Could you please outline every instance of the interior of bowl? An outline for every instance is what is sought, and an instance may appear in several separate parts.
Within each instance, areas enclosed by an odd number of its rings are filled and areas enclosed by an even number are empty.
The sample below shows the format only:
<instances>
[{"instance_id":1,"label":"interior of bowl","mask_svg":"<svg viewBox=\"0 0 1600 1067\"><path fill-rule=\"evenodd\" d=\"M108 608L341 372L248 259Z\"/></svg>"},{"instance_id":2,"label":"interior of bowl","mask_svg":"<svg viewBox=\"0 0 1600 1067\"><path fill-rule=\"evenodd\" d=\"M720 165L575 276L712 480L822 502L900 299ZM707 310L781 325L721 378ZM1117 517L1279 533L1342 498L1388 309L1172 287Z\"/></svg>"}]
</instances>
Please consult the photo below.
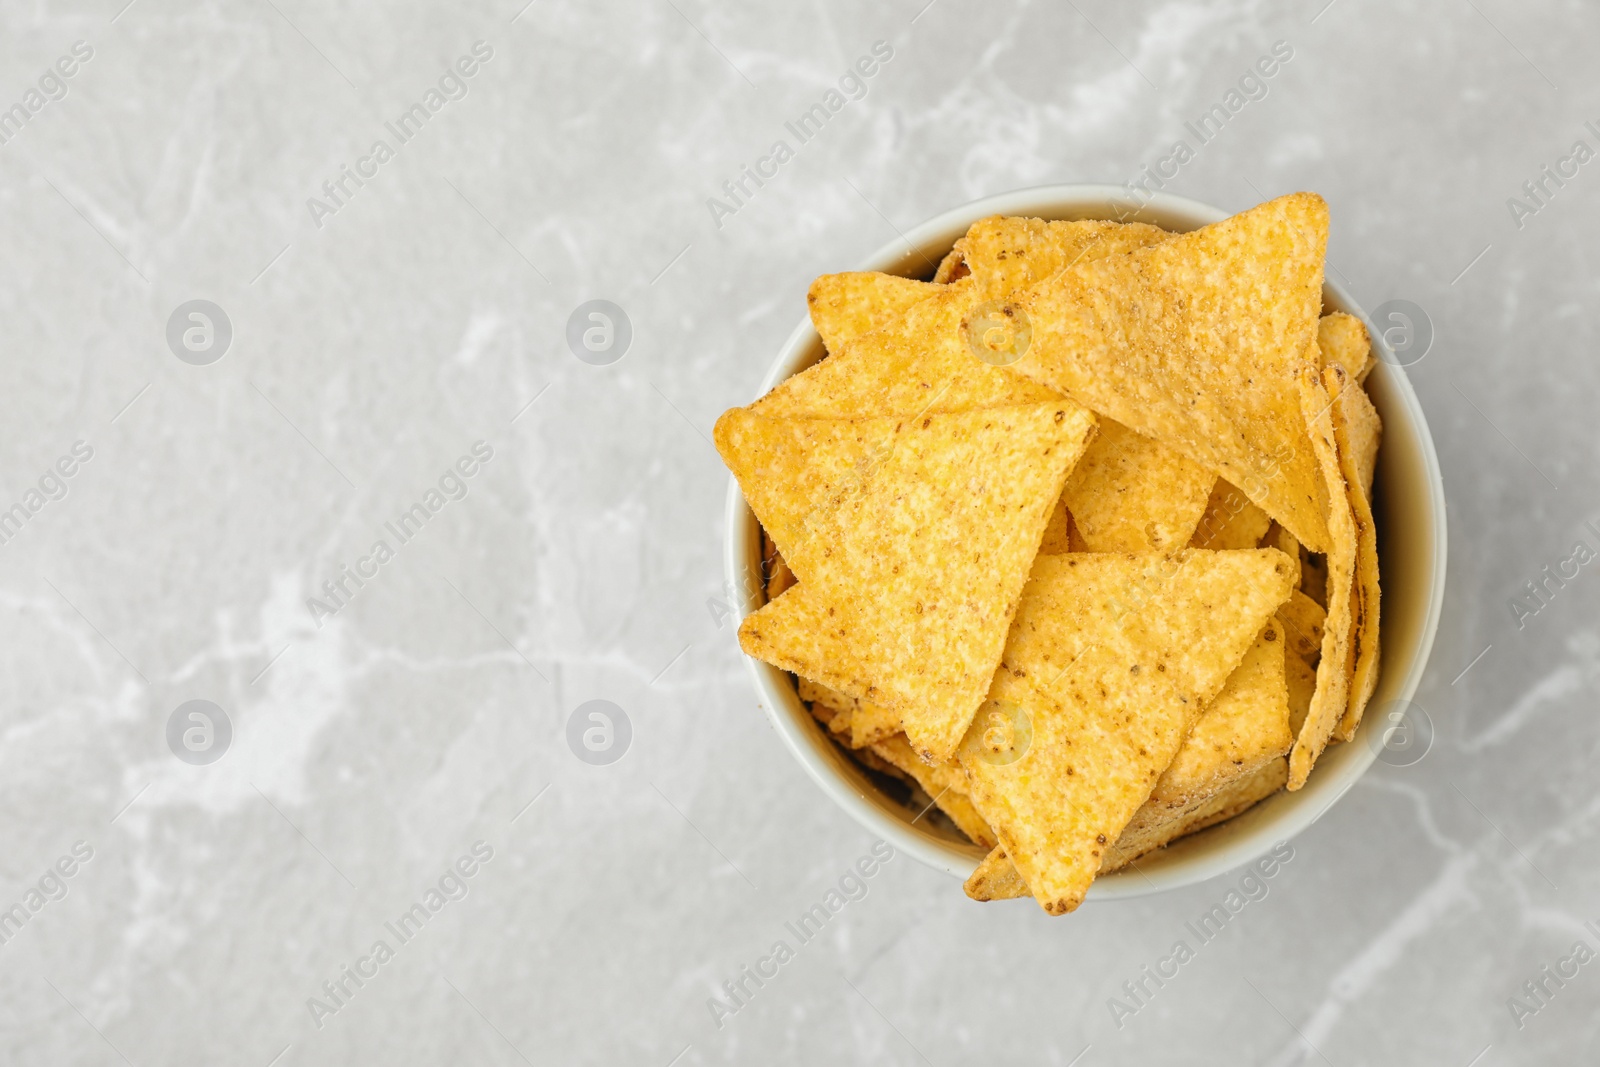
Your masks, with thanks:
<instances>
[{"instance_id":1,"label":"interior of bowl","mask_svg":"<svg viewBox=\"0 0 1600 1067\"><path fill-rule=\"evenodd\" d=\"M1403 371L1366 315L1336 283L1324 285L1324 311L1345 311L1365 320L1379 358L1365 385L1384 424L1373 496L1382 578L1380 680L1359 733L1351 743L1333 745L1319 761L1306 786L1295 793L1280 792L1230 820L1146 855L1126 869L1095 880L1088 901L1135 897L1208 879L1253 859L1312 824L1374 762L1383 725L1381 711L1415 694L1433 641L1443 597L1446 546L1444 497L1437 459L1421 408ZM900 850L964 880L986 852L894 795L839 748L800 701L791 675L752 658L758 694L779 733L822 790L866 828ZM1138 200L1114 186L1054 186L1005 194L968 204L922 224L857 267L925 279L974 220L992 215L1019 215L1055 220L1104 219L1148 222L1179 233L1225 218L1229 212L1166 194ZM763 605L760 527L730 478L727 563L741 618ZM762 393L823 358L822 342L807 320L794 330L764 383Z\"/></svg>"}]
</instances>

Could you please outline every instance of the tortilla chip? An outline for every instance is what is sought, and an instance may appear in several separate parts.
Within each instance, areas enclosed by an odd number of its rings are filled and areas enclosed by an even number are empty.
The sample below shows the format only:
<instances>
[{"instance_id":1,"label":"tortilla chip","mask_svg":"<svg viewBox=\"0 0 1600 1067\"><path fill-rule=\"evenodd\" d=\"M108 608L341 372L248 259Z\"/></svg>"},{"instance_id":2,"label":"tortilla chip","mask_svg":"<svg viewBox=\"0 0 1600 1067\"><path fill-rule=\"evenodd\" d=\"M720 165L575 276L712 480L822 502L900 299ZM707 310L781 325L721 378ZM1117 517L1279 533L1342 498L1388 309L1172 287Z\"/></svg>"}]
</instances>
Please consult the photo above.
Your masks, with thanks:
<instances>
[{"instance_id":1,"label":"tortilla chip","mask_svg":"<svg viewBox=\"0 0 1600 1067\"><path fill-rule=\"evenodd\" d=\"M1381 420L1365 390L1347 382L1336 407L1336 433L1341 422L1350 443L1349 453L1352 458L1356 478L1362 497L1371 503L1376 461L1382 429Z\"/></svg>"},{"instance_id":2,"label":"tortilla chip","mask_svg":"<svg viewBox=\"0 0 1600 1067\"><path fill-rule=\"evenodd\" d=\"M1174 839L1196 833L1233 818L1261 801L1285 788L1289 772L1287 755L1273 760L1252 774L1218 795L1216 800L1190 816Z\"/></svg>"},{"instance_id":3,"label":"tortilla chip","mask_svg":"<svg viewBox=\"0 0 1600 1067\"><path fill-rule=\"evenodd\" d=\"M948 284L967 276L970 272L967 268L959 247L954 248L944 256L937 268L932 281L937 284Z\"/></svg>"},{"instance_id":4,"label":"tortilla chip","mask_svg":"<svg viewBox=\"0 0 1600 1067\"><path fill-rule=\"evenodd\" d=\"M986 299L1001 298L1051 276L1089 254L1100 256L1122 253L1166 239L1170 235L1153 225L1092 221L1050 222L1036 219L993 217L977 221L944 259L931 283L875 272L849 272L819 276L808 291L812 321L830 354L864 334L887 325L918 303L940 291L942 285L972 276L967 286L981 291Z\"/></svg>"},{"instance_id":5,"label":"tortilla chip","mask_svg":"<svg viewBox=\"0 0 1600 1067\"><path fill-rule=\"evenodd\" d=\"M835 709L821 702L811 702L808 706L813 716L820 723L832 730L832 725L837 713Z\"/></svg>"},{"instance_id":6,"label":"tortilla chip","mask_svg":"<svg viewBox=\"0 0 1600 1067\"><path fill-rule=\"evenodd\" d=\"M1341 312L1335 312L1320 318L1318 326L1318 347L1324 366L1337 363L1343 367L1350 379L1358 382L1364 380L1372 364L1370 340L1365 325L1357 317Z\"/></svg>"},{"instance_id":7,"label":"tortilla chip","mask_svg":"<svg viewBox=\"0 0 1600 1067\"><path fill-rule=\"evenodd\" d=\"M964 886L966 894L973 900L984 902L1030 896L1030 890L1006 854L1003 847L997 846L990 852L969 877Z\"/></svg>"},{"instance_id":8,"label":"tortilla chip","mask_svg":"<svg viewBox=\"0 0 1600 1067\"><path fill-rule=\"evenodd\" d=\"M1177 839L1210 827L1235 816L1284 787L1288 772L1287 759L1279 757L1231 783L1189 811L1144 817L1150 807L1143 808L1114 843L1107 848L1099 873L1110 873ZM1030 896L1028 887L1001 847L995 847L967 880L964 888L971 899L984 902Z\"/></svg>"},{"instance_id":9,"label":"tortilla chip","mask_svg":"<svg viewBox=\"0 0 1600 1067\"><path fill-rule=\"evenodd\" d=\"M1069 476L1062 497L1089 552L1172 552L1188 544L1205 511L1216 479L1212 473L1171 450L1109 419L1100 419L1098 434ZM1255 541L1236 547L1255 547Z\"/></svg>"},{"instance_id":10,"label":"tortilla chip","mask_svg":"<svg viewBox=\"0 0 1600 1067\"><path fill-rule=\"evenodd\" d=\"M1355 575L1355 598L1352 627L1354 665L1348 703L1334 734L1341 740L1349 741L1353 736L1376 685L1380 650L1379 641L1380 588L1376 533L1370 502L1370 469L1364 480L1360 468L1369 448L1374 462L1380 423L1368 397L1340 365L1333 364L1324 370L1324 381L1334 400L1331 415L1341 468L1346 481L1356 536Z\"/></svg>"},{"instance_id":11,"label":"tortilla chip","mask_svg":"<svg viewBox=\"0 0 1600 1067\"><path fill-rule=\"evenodd\" d=\"M1191 547L1218 550L1234 550L1255 547L1261 543L1273 520L1240 490L1220 477L1215 482L1203 514L1194 530L1190 543Z\"/></svg>"},{"instance_id":12,"label":"tortilla chip","mask_svg":"<svg viewBox=\"0 0 1600 1067\"><path fill-rule=\"evenodd\" d=\"M960 761L971 783L973 800L1047 913L1059 914L1076 909L1100 865L1103 853L1142 805L1188 735L1206 702L1216 696L1291 588L1289 562L1273 549L1221 553L1186 549L1177 555L1079 554L1039 557L986 700L961 746Z\"/></svg>"},{"instance_id":13,"label":"tortilla chip","mask_svg":"<svg viewBox=\"0 0 1600 1067\"><path fill-rule=\"evenodd\" d=\"M1081 263L1017 296L1008 306L1029 321L1032 341L1014 369L1221 474L1314 550L1328 549L1328 488L1307 441L1298 378L1311 364L1320 308L1327 226L1327 205L1313 193L1287 195L1218 223L1124 255Z\"/></svg>"},{"instance_id":14,"label":"tortilla chip","mask_svg":"<svg viewBox=\"0 0 1600 1067\"><path fill-rule=\"evenodd\" d=\"M847 490L858 489L874 467L884 462L895 442L897 419L802 419L768 418L737 407L724 413L715 424L714 441L722 458L739 483L743 495L786 563L800 580L807 578L803 567L797 565L796 552L810 525L834 508Z\"/></svg>"},{"instance_id":15,"label":"tortilla chip","mask_svg":"<svg viewBox=\"0 0 1600 1067\"><path fill-rule=\"evenodd\" d=\"M852 748L861 749L900 731L899 715L891 709L838 691L811 679L800 677L799 682L799 696L804 700L825 705L838 713L834 728Z\"/></svg>"},{"instance_id":16,"label":"tortilla chip","mask_svg":"<svg viewBox=\"0 0 1600 1067\"><path fill-rule=\"evenodd\" d=\"M780 553L775 552L770 565L769 576L766 592L768 600L774 599L787 589L796 583L795 577Z\"/></svg>"},{"instance_id":17,"label":"tortilla chip","mask_svg":"<svg viewBox=\"0 0 1600 1067\"><path fill-rule=\"evenodd\" d=\"M1040 546L1040 554L1060 554L1072 551L1072 519L1067 510L1064 498L1058 498L1050 514Z\"/></svg>"},{"instance_id":18,"label":"tortilla chip","mask_svg":"<svg viewBox=\"0 0 1600 1067\"><path fill-rule=\"evenodd\" d=\"M1247 653L1228 678L1221 692L1209 704L1152 791L1149 804L1178 810L1197 798L1206 798L1288 752L1295 740L1288 727L1289 712L1285 670L1285 642L1282 623L1269 619Z\"/></svg>"},{"instance_id":19,"label":"tortilla chip","mask_svg":"<svg viewBox=\"0 0 1600 1067\"><path fill-rule=\"evenodd\" d=\"M1094 428L1092 415L1068 402L897 420L893 447L860 487L845 492L838 507L812 522L801 545L783 553L802 583L743 620L738 636L747 654L896 711L913 746L932 759L951 759L990 683L1049 515L1070 468L1081 455Z\"/></svg>"},{"instance_id":20,"label":"tortilla chip","mask_svg":"<svg viewBox=\"0 0 1600 1067\"><path fill-rule=\"evenodd\" d=\"M878 272L848 272L820 276L810 286L807 297L812 322L829 353L837 353L857 338L903 315L913 306L940 291L937 285Z\"/></svg>"},{"instance_id":21,"label":"tortilla chip","mask_svg":"<svg viewBox=\"0 0 1600 1067\"><path fill-rule=\"evenodd\" d=\"M896 415L913 416L983 407L1060 401L1060 393L1030 381L1008 368L974 358L963 327L982 307L1007 295L1011 280L1032 278L1056 264L1093 262L1169 236L1155 227L1096 222L1043 224L1035 220L983 219L969 232L983 277L974 276L974 284L948 284L870 333L861 335L821 362L777 386L749 409L768 415L844 418ZM1020 247L1027 255L1015 256Z\"/></svg>"},{"instance_id":22,"label":"tortilla chip","mask_svg":"<svg viewBox=\"0 0 1600 1067\"><path fill-rule=\"evenodd\" d=\"M1210 827L1235 816L1283 788L1288 776L1288 760L1281 756L1271 760L1254 771L1235 780L1191 809L1180 813L1171 813L1156 821L1143 823L1135 819L1106 853L1101 869L1102 874L1118 870L1139 858L1180 838Z\"/></svg>"},{"instance_id":23,"label":"tortilla chip","mask_svg":"<svg viewBox=\"0 0 1600 1067\"><path fill-rule=\"evenodd\" d=\"M1297 588L1276 614L1284 625L1289 647L1310 666L1315 667L1321 654L1324 635L1326 612L1321 606Z\"/></svg>"},{"instance_id":24,"label":"tortilla chip","mask_svg":"<svg viewBox=\"0 0 1600 1067\"><path fill-rule=\"evenodd\" d=\"M971 802L964 773L956 763L928 764L919 758L903 734L896 733L871 745L871 751L912 777L963 834L980 846L992 848L996 842L993 833Z\"/></svg>"},{"instance_id":25,"label":"tortilla chip","mask_svg":"<svg viewBox=\"0 0 1600 1067\"><path fill-rule=\"evenodd\" d=\"M968 287L948 286L933 297L913 306L905 315L843 347L839 352L781 383L747 410L770 416L807 416L823 418L856 418L893 415L911 417L989 407L1060 401L1059 393L1021 377L1007 367L992 365L973 357L959 333L964 316L983 303L980 293ZM946 338L947 344L933 344L934 338Z\"/></svg>"},{"instance_id":26,"label":"tortilla chip","mask_svg":"<svg viewBox=\"0 0 1600 1067\"><path fill-rule=\"evenodd\" d=\"M1356 531L1345 481L1339 465L1331 414L1332 403L1318 373L1307 364L1302 376L1303 409L1307 412L1311 443L1323 471L1329 504L1327 524L1331 540L1327 558L1327 610L1315 694L1290 756L1289 791L1303 787L1313 765L1324 749L1348 706L1352 671L1353 584L1356 547Z\"/></svg>"},{"instance_id":27,"label":"tortilla chip","mask_svg":"<svg viewBox=\"0 0 1600 1067\"><path fill-rule=\"evenodd\" d=\"M1299 542L1289 531L1274 521L1259 542L1260 547L1275 547L1290 557L1295 569L1294 584L1299 589L1302 579L1300 568L1301 555Z\"/></svg>"},{"instance_id":28,"label":"tortilla chip","mask_svg":"<svg viewBox=\"0 0 1600 1067\"><path fill-rule=\"evenodd\" d=\"M1290 732L1297 738L1309 712L1316 685L1316 668L1300 656L1291 654L1285 658L1285 671L1288 694Z\"/></svg>"},{"instance_id":29,"label":"tortilla chip","mask_svg":"<svg viewBox=\"0 0 1600 1067\"><path fill-rule=\"evenodd\" d=\"M865 768L905 783L911 787L907 803L918 810L922 810L930 801L912 776L885 760L869 749L852 751L851 756Z\"/></svg>"},{"instance_id":30,"label":"tortilla chip","mask_svg":"<svg viewBox=\"0 0 1600 1067\"><path fill-rule=\"evenodd\" d=\"M1209 705L1146 801L1103 857L1099 873L1107 873L1185 833L1220 820L1218 812L1234 814L1281 787L1287 775L1287 762L1281 758L1292 746L1284 672L1284 645L1279 624L1270 620L1217 696ZM1029 895L1026 886L1010 863L986 860L968 882L969 894L980 900Z\"/></svg>"},{"instance_id":31,"label":"tortilla chip","mask_svg":"<svg viewBox=\"0 0 1600 1067\"><path fill-rule=\"evenodd\" d=\"M1070 221L1047 221L1035 218L993 216L976 221L956 244L975 284L988 299L1001 299L1043 281L1080 262L1124 254L1169 239L1172 235L1153 225L1092 220Z\"/></svg>"}]
</instances>

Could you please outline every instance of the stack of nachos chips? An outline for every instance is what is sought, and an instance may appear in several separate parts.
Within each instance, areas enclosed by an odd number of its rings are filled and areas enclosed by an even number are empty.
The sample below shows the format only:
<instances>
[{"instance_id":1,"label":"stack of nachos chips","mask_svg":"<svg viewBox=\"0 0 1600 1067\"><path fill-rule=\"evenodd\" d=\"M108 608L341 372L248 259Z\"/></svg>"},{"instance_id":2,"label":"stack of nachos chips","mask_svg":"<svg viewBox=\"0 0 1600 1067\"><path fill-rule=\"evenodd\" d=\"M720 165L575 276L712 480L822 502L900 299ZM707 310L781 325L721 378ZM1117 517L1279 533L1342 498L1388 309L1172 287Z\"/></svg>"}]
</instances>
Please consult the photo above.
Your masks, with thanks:
<instances>
[{"instance_id":1,"label":"stack of nachos chips","mask_svg":"<svg viewBox=\"0 0 1600 1067\"><path fill-rule=\"evenodd\" d=\"M927 282L874 273L826 274L810 287L810 313L828 356L749 406L724 413L714 440L765 533L768 600L738 630L744 652L790 672L821 727L870 771L897 777L989 854L965 885L974 900L1032 896L1051 915L1076 909L1096 875L1237 814L1280 789L1299 790L1329 743L1352 738L1377 681L1379 589L1371 494L1381 424L1362 384L1371 365L1369 337L1358 318L1321 312L1328 209L1320 197L1301 192L1192 232L1176 235L1147 224L992 217L975 222Z\"/></svg>"}]
</instances>

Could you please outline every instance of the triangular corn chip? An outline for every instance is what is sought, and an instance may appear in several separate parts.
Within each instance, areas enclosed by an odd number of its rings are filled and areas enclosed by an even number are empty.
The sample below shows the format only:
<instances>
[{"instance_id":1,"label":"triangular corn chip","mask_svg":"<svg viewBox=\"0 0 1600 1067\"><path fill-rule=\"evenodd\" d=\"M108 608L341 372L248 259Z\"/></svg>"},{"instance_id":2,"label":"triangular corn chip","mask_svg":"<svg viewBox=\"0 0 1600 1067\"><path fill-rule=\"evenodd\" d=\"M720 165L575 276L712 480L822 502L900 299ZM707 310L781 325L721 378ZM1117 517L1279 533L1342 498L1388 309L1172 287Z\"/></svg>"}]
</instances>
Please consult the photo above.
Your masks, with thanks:
<instances>
[{"instance_id":1,"label":"triangular corn chip","mask_svg":"<svg viewBox=\"0 0 1600 1067\"><path fill-rule=\"evenodd\" d=\"M1148 224L1099 221L1047 221L1035 218L993 216L976 221L955 245L971 277L970 283L989 299L999 299L1048 279L1076 263L1123 254L1169 239L1173 235Z\"/></svg>"},{"instance_id":2,"label":"triangular corn chip","mask_svg":"<svg viewBox=\"0 0 1600 1067\"><path fill-rule=\"evenodd\" d=\"M1240 490L1220 477L1215 483L1204 512L1193 533L1190 543L1191 547L1216 550L1236 550L1257 546L1268 531L1273 520Z\"/></svg>"},{"instance_id":3,"label":"triangular corn chip","mask_svg":"<svg viewBox=\"0 0 1600 1067\"><path fill-rule=\"evenodd\" d=\"M1169 812L1162 817L1149 822L1133 821L1107 852L1102 862L1101 873L1110 873L1179 838L1194 833L1231 818L1283 788L1288 776L1288 760L1280 755L1250 773L1239 777L1188 809Z\"/></svg>"},{"instance_id":4,"label":"triangular corn chip","mask_svg":"<svg viewBox=\"0 0 1600 1067\"><path fill-rule=\"evenodd\" d=\"M1301 584L1300 561L1301 557L1299 541L1286 529L1274 521L1259 542L1260 547L1275 547L1290 557L1295 567L1294 585L1299 588Z\"/></svg>"},{"instance_id":5,"label":"triangular corn chip","mask_svg":"<svg viewBox=\"0 0 1600 1067\"><path fill-rule=\"evenodd\" d=\"M1059 393L1029 381L1006 367L975 358L962 328L976 312L1009 294L1012 281L1031 282L1048 277L1067 263L1086 263L1169 238L1156 227L1098 222L1044 224L1036 220L994 218L980 221L968 235L980 244L975 259L978 275L937 289L930 298L909 306L902 315L885 320L879 329L860 335L820 363L786 380L750 408L763 414L841 418L892 415L914 416L982 407L1059 401Z\"/></svg>"},{"instance_id":6,"label":"triangular corn chip","mask_svg":"<svg viewBox=\"0 0 1600 1067\"><path fill-rule=\"evenodd\" d=\"M877 272L847 272L820 276L812 283L807 296L812 322L829 353L837 353L860 336L870 332L903 315L913 306L940 291L939 285Z\"/></svg>"},{"instance_id":7,"label":"triangular corn chip","mask_svg":"<svg viewBox=\"0 0 1600 1067\"><path fill-rule=\"evenodd\" d=\"M834 731L843 734L850 747L860 749L900 732L899 714L889 708L845 694L807 678L800 677L798 690L801 699L816 704L821 704L838 713L843 720Z\"/></svg>"},{"instance_id":8,"label":"triangular corn chip","mask_svg":"<svg viewBox=\"0 0 1600 1067\"><path fill-rule=\"evenodd\" d=\"M1285 661L1285 670L1289 707L1289 727L1292 735L1298 737L1310 709L1316 686L1316 669L1301 656L1290 654Z\"/></svg>"},{"instance_id":9,"label":"triangular corn chip","mask_svg":"<svg viewBox=\"0 0 1600 1067\"><path fill-rule=\"evenodd\" d=\"M1102 419L1096 437L1069 477L1062 496L1086 548L1092 552L1171 552L1188 544L1206 510L1216 476L1172 450L1109 419ZM1229 547L1254 547L1254 539L1249 544Z\"/></svg>"},{"instance_id":10,"label":"triangular corn chip","mask_svg":"<svg viewBox=\"0 0 1600 1067\"><path fill-rule=\"evenodd\" d=\"M930 758L951 759L989 685L1047 521L1068 471L1081 455L1094 428L1092 415L1075 405L1061 403L974 411L898 420L893 445L859 488L845 492L838 507L811 523L801 544L783 552L801 584L745 619L740 629L741 645L748 654L898 712L911 744Z\"/></svg>"},{"instance_id":11,"label":"triangular corn chip","mask_svg":"<svg viewBox=\"0 0 1600 1067\"><path fill-rule=\"evenodd\" d=\"M1059 554L1072 551L1072 541L1073 533L1071 517L1062 498L1059 498L1053 508L1041 541L1040 554ZM1090 448L1094 447L1091 440Z\"/></svg>"},{"instance_id":12,"label":"triangular corn chip","mask_svg":"<svg viewBox=\"0 0 1600 1067\"><path fill-rule=\"evenodd\" d=\"M807 292L812 321L828 352L835 354L862 335L887 325L918 303L939 292L958 262L962 267L961 278L972 277L963 285L980 291L986 299L997 299L1047 278L1086 257L1123 253L1165 239L1171 235L1148 224L1093 221L1047 222L1037 219L995 217L976 221L941 264L933 282L924 282L879 272L846 272L819 276Z\"/></svg>"},{"instance_id":13,"label":"triangular corn chip","mask_svg":"<svg viewBox=\"0 0 1600 1067\"><path fill-rule=\"evenodd\" d=\"M1352 738L1375 688L1378 674L1380 594L1376 532L1370 502L1370 466L1364 479L1360 466L1369 454L1375 460L1379 419L1364 391L1341 365L1333 364L1324 370L1324 381L1333 398L1332 421L1342 471L1349 488L1348 493L1356 535L1355 581L1355 608L1353 616L1354 669L1347 707L1334 734L1345 742Z\"/></svg>"},{"instance_id":14,"label":"triangular corn chip","mask_svg":"<svg viewBox=\"0 0 1600 1067\"><path fill-rule=\"evenodd\" d=\"M831 510L847 490L858 489L876 464L883 463L896 440L897 419L806 419L770 418L736 407L720 416L714 429L715 444L726 465L734 475L747 502L790 569L803 582L807 576L797 560L797 551L809 528Z\"/></svg>"},{"instance_id":15,"label":"triangular corn chip","mask_svg":"<svg viewBox=\"0 0 1600 1067\"><path fill-rule=\"evenodd\" d=\"M1279 757L1206 798L1192 810L1155 815L1147 805L1104 854L1099 873L1106 874L1118 870L1160 847L1234 817L1283 788L1288 774L1287 759ZM984 859L965 884L966 895L977 901L992 901L1030 896L1028 887L1001 847L995 847Z\"/></svg>"},{"instance_id":16,"label":"triangular corn chip","mask_svg":"<svg viewBox=\"0 0 1600 1067\"><path fill-rule=\"evenodd\" d=\"M861 336L825 360L784 381L748 409L769 416L805 416L825 418L856 418L893 415L912 417L980 408L1059 401L1058 392L1027 380L1006 367L992 365L974 357L959 336L963 317L984 303L980 292L962 285L950 285L876 331ZM950 343L936 344L938 338L950 339Z\"/></svg>"},{"instance_id":17,"label":"triangular corn chip","mask_svg":"<svg viewBox=\"0 0 1600 1067\"><path fill-rule=\"evenodd\" d=\"M975 844L992 848L996 842L993 833L971 802L964 773L954 761L931 765L918 757L903 734L895 733L871 745L871 750L881 758L911 776L958 828Z\"/></svg>"},{"instance_id":18,"label":"triangular corn chip","mask_svg":"<svg viewBox=\"0 0 1600 1067\"><path fill-rule=\"evenodd\" d=\"M1328 550L1327 489L1307 440L1297 380L1312 356L1321 301L1328 209L1316 194L1300 193L1280 198L1223 221L1125 255L1081 263L1017 296L1008 307L1029 326L1031 342L1014 369L1221 474L1316 552Z\"/></svg>"},{"instance_id":19,"label":"triangular corn chip","mask_svg":"<svg viewBox=\"0 0 1600 1067\"><path fill-rule=\"evenodd\" d=\"M1285 641L1281 622L1269 620L1237 668L1230 674L1221 692L1208 704L1178 752L1151 792L1150 803L1174 810L1211 795L1290 750L1294 739L1288 728L1289 709L1285 670Z\"/></svg>"},{"instance_id":20,"label":"triangular corn chip","mask_svg":"<svg viewBox=\"0 0 1600 1067\"><path fill-rule=\"evenodd\" d=\"M1236 811L1281 787L1288 771L1283 757L1294 741L1289 729L1281 625L1270 620L1215 699L1210 703L1145 802L1103 856L1099 873L1107 873L1203 824L1210 825L1220 810ZM1028 895L1019 874L997 870L999 862L991 855L973 876L981 899L1005 899L995 894ZM1274 764L1277 774L1260 774Z\"/></svg>"},{"instance_id":21,"label":"triangular corn chip","mask_svg":"<svg viewBox=\"0 0 1600 1067\"><path fill-rule=\"evenodd\" d=\"M973 800L1045 910L1056 915L1076 909L1100 865L1103 854L1146 800L1210 699L1215 697L1291 588L1289 562L1273 549L1221 553L1188 549L1176 555L1077 554L1039 557L987 698L961 746L960 761L971 783Z\"/></svg>"},{"instance_id":22,"label":"triangular corn chip","mask_svg":"<svg viewBox=\"0 0 1600 1067\"><path fill-rule=\"evenodd\" d=\"M1327 555L1327 610L1315 694L1290 756L1290 775L1287 788L1292 792L1302 787L1348 707L1353 661L1352 653L1353 591L1356 544L1356 532L1346 483L1340 467L1331 416L1332 403L1317 371L1308 362L1301 377L1302 405L1307 414L1311 443L1325 479L1330 546Z\"/></svg>"},{"instance_id":23,"label":"triangular corn chip","mask_svg":"<svg viewBox=\"0 0 1600 1067\"><path fill-rule=\"evenodd\" d=\"M1003 846L995 846L969 877L964 886L966 894L973 900L984 902L1030 896L1030 890L1008 857Z\"/></svg>"},{"instance_id":24,"label":"triangular corn chip","mask_svg":"<svg viewBox=\"0 0 1600 1067\"><path fill-rule=\"evenodd\" d=\"M1325 609L1300 590L1296 589L1289 599L1278 609L1277 616L1285 628L1289 648L1309 665L1314 667L1320 657L1323 642L1326 616Z\"/></svg>"},{"instance_id":25,"label":"triangular corn chip","mask_svg":"<svg viewBox=\"0 0 1600 1067\"><path fill-rule=\"evenodd\" d=\"M1372 364L1370 340L1365 325L1357 317L1341 312L1334 312L1321 318L1318 327L1318 348L1325 365L1337 364L1342 365L1351 381L1363 381Z\"/></svg>"},{"instance_id":26,"label":"triangular corn chip","mask_svg":"<svg viewBox=\"0 0 1600 1067\"><path fill-rule=\"evenodd\" d=\"M963 257L959 248L953 248L942 259L937 268L932 281L937 284L946 284L956 281L970 273L967 268Z\"/></svg>"}]
</instances>

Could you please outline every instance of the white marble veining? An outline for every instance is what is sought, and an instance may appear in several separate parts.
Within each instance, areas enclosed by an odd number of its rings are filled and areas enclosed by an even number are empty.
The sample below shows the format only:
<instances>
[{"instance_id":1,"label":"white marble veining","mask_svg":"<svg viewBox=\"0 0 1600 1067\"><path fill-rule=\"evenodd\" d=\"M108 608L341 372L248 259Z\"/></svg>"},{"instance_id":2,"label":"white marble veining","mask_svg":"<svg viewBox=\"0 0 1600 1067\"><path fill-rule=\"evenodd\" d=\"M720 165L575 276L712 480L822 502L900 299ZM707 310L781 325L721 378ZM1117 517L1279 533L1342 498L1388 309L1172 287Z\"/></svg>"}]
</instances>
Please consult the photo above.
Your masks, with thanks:
<instances>
[{"instance_id":1,"label":"white marble veining","mask_svg":"<svg viewBox=\"0 0 1600 1067\"><path fill-rule=\"evenodd\" d=\"M0 513L18 503L27 519L0 549L0 1064L172 1065L895 1063L1489 1065L1593 1062L1600 1053L1600 964L1570 962L1575 942L1600 947L1600 801L1594 787L1600 601L1587 566L1523 613L1512 602L1582 541L1600 550L1595 423L1600 167L1574 157L1575 141L1600 151L1599 11L1581 3L1173 2L797 4L610 3L83 0L0 4ZM1432 318L1434 349L1410 370L1444 464L1453 539L1445 619L1419 701L1438 729L1432 752L1414 767L1378 766L1309 832L1256 900L1128 1015L1109 1008L1235 880L1048 919L1027 904L976 906L950 878L895 856L817 936L801 944L784 926L837 885L873 844L803 777L759 712L719 599L723 470L707 438L720 410L751 398L817 273L851 267L898 231L974 197L1052 181L1130 181L1182 140L1196 148L1168 188L1231 209L1307 187L1332 205L1331 267L1365 307L1407 298ZM568 349L567 318L591 298L621 306L634 336L621 360L595 366ZM186 700L214 701L233 727L221 760L185 763L168 743L168 719ZM233 330L222 359L180 361L166 338L173 310L197 298L221 307ZM588 764L568 744L568 718L595 699L624 709L632 737L620 761ZM1203 145L1186 130L1279 41L1293 56ZM706 1004L784 939L793 953L736 1013L715 1019ZM832 90L844 104L803 141L788 128ZM724 187L761 160L769 177L731 202ZM421 501L428 522L404 538L388 526Z\"/></svg>"}]
</instances>

